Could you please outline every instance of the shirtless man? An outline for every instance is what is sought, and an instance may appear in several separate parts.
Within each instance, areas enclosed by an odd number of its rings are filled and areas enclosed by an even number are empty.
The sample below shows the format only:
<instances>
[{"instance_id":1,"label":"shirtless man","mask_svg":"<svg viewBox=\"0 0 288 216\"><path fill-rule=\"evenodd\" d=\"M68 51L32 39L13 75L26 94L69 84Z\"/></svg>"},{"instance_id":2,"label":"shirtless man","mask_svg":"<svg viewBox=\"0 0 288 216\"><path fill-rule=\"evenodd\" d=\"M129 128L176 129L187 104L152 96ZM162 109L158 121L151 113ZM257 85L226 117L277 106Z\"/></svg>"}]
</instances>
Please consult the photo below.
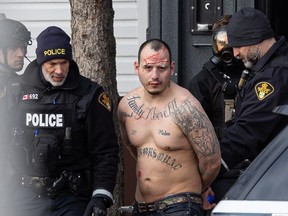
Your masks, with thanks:
<instances>
[{"instance_id":1,"label":"shirtless man","mask_svg":"<svg viewBox=\"0 0 288 216\"><path fill-rule=\"evenodd\" d=\"M136 173L137 177L137 182L133 215L172 215L202 215L201 192L206 190L215 178L220 168L221 160L219 144L212 125L199 102L191 95L189 91L169 80L174 71L175 62L171 61L171 51L166 43L156 38L145 42L139 47L138 62L134 62L134 68L139 77L142 86L138 87L122 98L119 104L118 113L123 141L137 161Z\"/></svg>"}]
</instances>

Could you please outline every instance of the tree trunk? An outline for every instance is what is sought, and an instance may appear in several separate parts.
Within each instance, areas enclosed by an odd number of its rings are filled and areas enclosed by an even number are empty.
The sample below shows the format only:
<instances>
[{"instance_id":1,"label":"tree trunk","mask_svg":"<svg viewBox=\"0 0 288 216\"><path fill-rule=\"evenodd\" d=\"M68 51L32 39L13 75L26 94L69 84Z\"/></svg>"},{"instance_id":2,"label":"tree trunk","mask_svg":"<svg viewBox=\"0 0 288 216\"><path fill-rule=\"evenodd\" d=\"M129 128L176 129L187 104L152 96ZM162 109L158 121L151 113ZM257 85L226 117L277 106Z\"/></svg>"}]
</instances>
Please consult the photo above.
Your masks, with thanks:
<instances>
[{"instance_id":1,"label":"tree trunk","mask_svg":"<svg viewBox=\"0 0 288 216\"><path fill-rule=\"evenodd\" d=\"M81 74L102 85L109 94L113 103L115 124L119 140L120 152L120 161L118 171L117 184L114 193L115 203L109 210L108 215L114 216L119 214L117 210L123 203L123 193L124 195L123 186L123 150L120 141L118 122L116 115L116 111L118 103L119 97L117 90L116 73L116 46L113 28L114 11L112 5L112 0L70 0L71 10L71 19L72 43L74 59L78 64Z\"/></svg>"}]
</instances>

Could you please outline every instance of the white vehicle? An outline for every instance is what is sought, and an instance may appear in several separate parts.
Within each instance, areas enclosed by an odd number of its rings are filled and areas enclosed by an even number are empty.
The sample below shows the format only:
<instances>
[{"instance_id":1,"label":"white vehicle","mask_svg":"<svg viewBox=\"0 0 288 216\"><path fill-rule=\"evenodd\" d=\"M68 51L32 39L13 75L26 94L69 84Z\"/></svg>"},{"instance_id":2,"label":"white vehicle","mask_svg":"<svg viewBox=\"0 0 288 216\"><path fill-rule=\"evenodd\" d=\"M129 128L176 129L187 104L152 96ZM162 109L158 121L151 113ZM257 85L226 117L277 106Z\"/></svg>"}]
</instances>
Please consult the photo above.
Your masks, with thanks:
<instances>
[{"instance_id":1,"label":"white vehicle","mask_svg":"<svg viewBox=\"0 0 288 216\"><path fill-rule=\"evenodd\" d=\"M226 194L223 200L222 199L212 211L212 216L267 216L288 216L288 124L266 147L250 165ZM283 114L283 118L288 118L288 105L277 107L273 111L277 113Z\"/></svg>"}]
</instances>

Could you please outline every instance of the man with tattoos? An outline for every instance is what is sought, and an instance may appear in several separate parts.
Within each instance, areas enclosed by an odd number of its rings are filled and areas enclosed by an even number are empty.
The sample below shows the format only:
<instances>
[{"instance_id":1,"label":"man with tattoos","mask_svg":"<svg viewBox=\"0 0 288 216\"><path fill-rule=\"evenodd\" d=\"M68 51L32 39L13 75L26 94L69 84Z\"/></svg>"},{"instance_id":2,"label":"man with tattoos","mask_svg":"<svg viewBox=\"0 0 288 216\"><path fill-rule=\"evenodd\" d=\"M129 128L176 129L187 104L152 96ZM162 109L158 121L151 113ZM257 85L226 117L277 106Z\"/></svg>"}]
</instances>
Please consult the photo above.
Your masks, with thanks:
<instances>
[{"instance_id":1,"label":"man with tattoos","mask_svg":"<svg viewBox=\"0 0 288 216\"><path fill-rule=\"evenodd\" d=\"M171 59L171 52L169 47L165 42L158 39L152 39L145 42L140 46L138 54L138 61L134 63L134 68L142 85L129 93L121 99L118 109L118 115L120 120L122 139L137 162L136 168L137 182L135 197L136 201L133 206L133 215L149 216L168 215L202 215L202 209L201 192L206 190L218 174L221 162L220 146L212 125L200 104L188 91L170 80L174 72L175 63Z\"/></svg>"}]
</instances>

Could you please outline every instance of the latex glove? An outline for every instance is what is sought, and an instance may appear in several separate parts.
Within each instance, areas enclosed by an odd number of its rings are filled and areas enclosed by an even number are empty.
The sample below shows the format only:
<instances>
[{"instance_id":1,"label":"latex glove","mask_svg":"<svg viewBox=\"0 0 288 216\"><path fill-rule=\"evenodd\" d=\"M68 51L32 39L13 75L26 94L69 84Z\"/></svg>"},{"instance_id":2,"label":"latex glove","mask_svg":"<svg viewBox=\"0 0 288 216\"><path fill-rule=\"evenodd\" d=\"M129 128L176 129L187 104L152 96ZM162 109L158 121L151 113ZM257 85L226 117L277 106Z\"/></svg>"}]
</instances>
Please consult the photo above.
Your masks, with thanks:
<instances>
[{"instance_id":1,"label":"latex glove","mask_svg":"<svg viewBox=\"0 0 288 216\"><path fill-rule=\"evenodd\" d=\"M110 207L109 200L103 197L92 197L86 208L85 212L83 216L91 216L93 212L94 214L92 215L97 216L107 216L107 208Z\"/></svg>"}]
</instances>

